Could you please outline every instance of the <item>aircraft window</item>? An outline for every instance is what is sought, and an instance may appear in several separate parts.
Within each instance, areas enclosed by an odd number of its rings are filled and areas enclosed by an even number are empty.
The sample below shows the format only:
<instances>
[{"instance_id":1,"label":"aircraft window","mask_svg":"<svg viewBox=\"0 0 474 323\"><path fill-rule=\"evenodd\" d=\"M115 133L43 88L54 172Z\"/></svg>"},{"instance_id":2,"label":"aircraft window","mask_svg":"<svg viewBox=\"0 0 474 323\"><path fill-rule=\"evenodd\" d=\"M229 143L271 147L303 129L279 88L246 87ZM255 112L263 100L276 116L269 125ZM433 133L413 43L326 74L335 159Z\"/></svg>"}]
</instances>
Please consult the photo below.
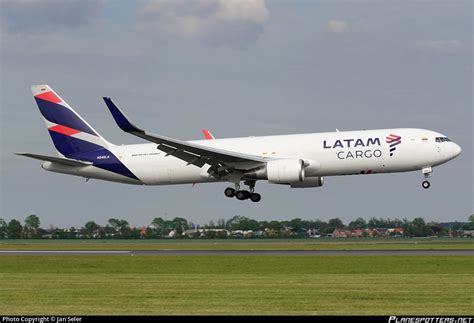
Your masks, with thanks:
<instances>
[{"instance_id":1,"label":"aircraft window","mask_svg":"<svg viewBox=\"0 0 474 323\"><path fill-rule=\"evenodd\" d=\"M436 140L436 142L450 142L451 140L449 138L445 137L437 137Z\"/></svg>"}]
</instances>

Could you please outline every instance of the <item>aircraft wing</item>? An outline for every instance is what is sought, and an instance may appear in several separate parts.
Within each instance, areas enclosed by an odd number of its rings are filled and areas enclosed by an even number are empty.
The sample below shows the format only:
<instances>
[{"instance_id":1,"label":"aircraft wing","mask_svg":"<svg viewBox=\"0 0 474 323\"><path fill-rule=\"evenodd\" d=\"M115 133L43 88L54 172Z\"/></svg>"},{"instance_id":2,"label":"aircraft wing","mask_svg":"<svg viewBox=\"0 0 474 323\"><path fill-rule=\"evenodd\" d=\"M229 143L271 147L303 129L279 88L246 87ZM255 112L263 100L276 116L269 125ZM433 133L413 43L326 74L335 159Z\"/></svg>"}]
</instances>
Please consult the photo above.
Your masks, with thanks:
<instances>
[{"instance_id":1,"label":"aircraft wing","mask_svg":"<svg viewBox=\"0 0 474 323\"><path fill-rule=\"evenodd\" d=\"M246 170L255 168L264 165L267 159L258 156L245 154L206 146L150 133L133 125L125 115L113 102L110 98L104 97L105 102L118 126L124 131L132 134L144 139L158 144L158 149L166 153L166 156L171 155L195 166L202 167L208 163L211 167L211 175L219 177L222 177L232 172L232 170Z\"/></svg>"},{"instance_id":2,"label":"aircraft wing","mask_svg":"<svg viewBox=\"0 0 474 323\"><path fill-rule=\"evenodd\" d=\"M88 162L71 159L42 155L30 153L14 153L17 155L23 156L39 160L52 162L68 166L89 166L94 164L92 162Z\"/></svg>"}]
</instances>

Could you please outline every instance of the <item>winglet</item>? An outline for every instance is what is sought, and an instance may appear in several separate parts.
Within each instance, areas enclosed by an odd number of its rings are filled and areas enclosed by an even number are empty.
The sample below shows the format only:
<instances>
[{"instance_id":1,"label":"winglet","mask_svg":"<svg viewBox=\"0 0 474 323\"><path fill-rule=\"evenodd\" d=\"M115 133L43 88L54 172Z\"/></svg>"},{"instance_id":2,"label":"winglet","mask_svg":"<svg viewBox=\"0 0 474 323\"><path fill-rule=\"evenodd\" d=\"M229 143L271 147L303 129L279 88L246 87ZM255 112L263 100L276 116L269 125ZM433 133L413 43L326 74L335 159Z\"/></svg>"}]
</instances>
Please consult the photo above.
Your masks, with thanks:
<instances>
[{"instance_id":1,"label":"winglet","mask_svg":"<svg viewBox=\"0 0 474 323\"><path fill-rule=\"evenodd\" d=\"M115 121L117 124L123 131L128 132L143 132L143 130L133 125L125 115L115 104L109 97L103 97L104 100Z\"/></svg>"}]
</instances>

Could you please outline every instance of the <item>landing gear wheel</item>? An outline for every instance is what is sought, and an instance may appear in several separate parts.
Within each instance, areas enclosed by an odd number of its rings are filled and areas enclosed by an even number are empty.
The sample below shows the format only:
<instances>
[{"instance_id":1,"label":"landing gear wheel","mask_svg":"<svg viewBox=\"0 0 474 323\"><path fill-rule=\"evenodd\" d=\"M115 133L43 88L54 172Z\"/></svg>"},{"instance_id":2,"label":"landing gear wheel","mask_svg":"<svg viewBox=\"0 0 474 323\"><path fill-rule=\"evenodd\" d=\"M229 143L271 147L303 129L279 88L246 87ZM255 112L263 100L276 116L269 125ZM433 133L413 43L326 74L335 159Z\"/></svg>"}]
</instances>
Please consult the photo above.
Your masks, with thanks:
<instances>
[{"instance_id":1,"label":"landing gear wheel","mask_svg":"<svg viewBox=\"0 0 474 323\"><path fill-rule=\"evenodd\" d=\"M252 193L250 196L251 201L254 202L259 202L261 199L261 195L257 193Z\"/></svg>"},{"instance_id":2,"label":"landing gear wheel","mask_svg":"<svg viewBox=\"0 0 474 323\"><path fill-rule=\"evenodd\" d=\"M430 187L430 183L427 179L431 177L433 171L431 166L427 167L424 167L422 170L423 175L425 180L422 182L422 186L424 189L428 189Z\"/></svg>"},{"instance_id":3,"label":"landing gear wheel","mask_svg":"<svg viewBox=\"0 0 474 323\"><path fill-rule=\"evenodd\" d=\"M240 191L237 191L235 195L237 199L241 200L245 200L249 198L251 194L250 193L249 191L242 190L238 190Z\"/></svg>"},{"instance_id":4,"label":"landing gear wheel","mask_svg":"<svg viewBox=\"0 0 474 323\"><path fill-rule=\"evenodd\" d=\"M225 196L229 197L230 198L234 197L236 193L236 190L230 187L226 188L224 192Z\"/></svg>"},{"instance_id":5,"label":"landing gear wheel","mask_svg":"<svg viewBox=\"0 0 474 323\"><path fill-rule=\"evenodd\" d=\"M422 186L424 189L428 189L430 186L430 182L426 180L422 182Z\"/></svg>"}]
</instances>

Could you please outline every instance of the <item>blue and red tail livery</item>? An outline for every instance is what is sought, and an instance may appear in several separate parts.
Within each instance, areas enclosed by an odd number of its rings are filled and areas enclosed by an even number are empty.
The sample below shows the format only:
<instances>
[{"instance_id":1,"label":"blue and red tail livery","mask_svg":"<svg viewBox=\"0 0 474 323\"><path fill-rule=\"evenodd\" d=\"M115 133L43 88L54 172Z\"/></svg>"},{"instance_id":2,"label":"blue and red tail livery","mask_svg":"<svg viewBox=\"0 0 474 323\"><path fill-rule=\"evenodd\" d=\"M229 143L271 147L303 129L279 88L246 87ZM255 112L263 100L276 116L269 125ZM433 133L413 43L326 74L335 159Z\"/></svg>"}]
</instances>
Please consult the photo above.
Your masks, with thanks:
<instances>
[{"instance_id":1,"label":"blue and red tail livery","mask_svg":"<svg viewBox=\"0 0 474 323\"><path fill-rule=\"evenodd\" d=\"M73 158L82 153L109 147L111 145L102 137L83 119L55 92L47 85L36 85L31 88L39 109L42 115L45 120L48 131L59 154L66 157Z\"/></svg>"},{"instance_id":2,"label":"blue and red tail livery","mask_svg":"<svg viewBox=\"0 0 474 323\"><path fill-rule=\"evenodd\" d=\"M138 179L110 150L113 145L106 140L96 131L79 115L53 90L47 85L36 85L31 88L39 109L45 121L49 133L56 149L61 157L65 157L76 160L90 162L96 167L131 178ZM99 158L103 156L107 156L107 158Z\"/></svg>"}]
</instances>

